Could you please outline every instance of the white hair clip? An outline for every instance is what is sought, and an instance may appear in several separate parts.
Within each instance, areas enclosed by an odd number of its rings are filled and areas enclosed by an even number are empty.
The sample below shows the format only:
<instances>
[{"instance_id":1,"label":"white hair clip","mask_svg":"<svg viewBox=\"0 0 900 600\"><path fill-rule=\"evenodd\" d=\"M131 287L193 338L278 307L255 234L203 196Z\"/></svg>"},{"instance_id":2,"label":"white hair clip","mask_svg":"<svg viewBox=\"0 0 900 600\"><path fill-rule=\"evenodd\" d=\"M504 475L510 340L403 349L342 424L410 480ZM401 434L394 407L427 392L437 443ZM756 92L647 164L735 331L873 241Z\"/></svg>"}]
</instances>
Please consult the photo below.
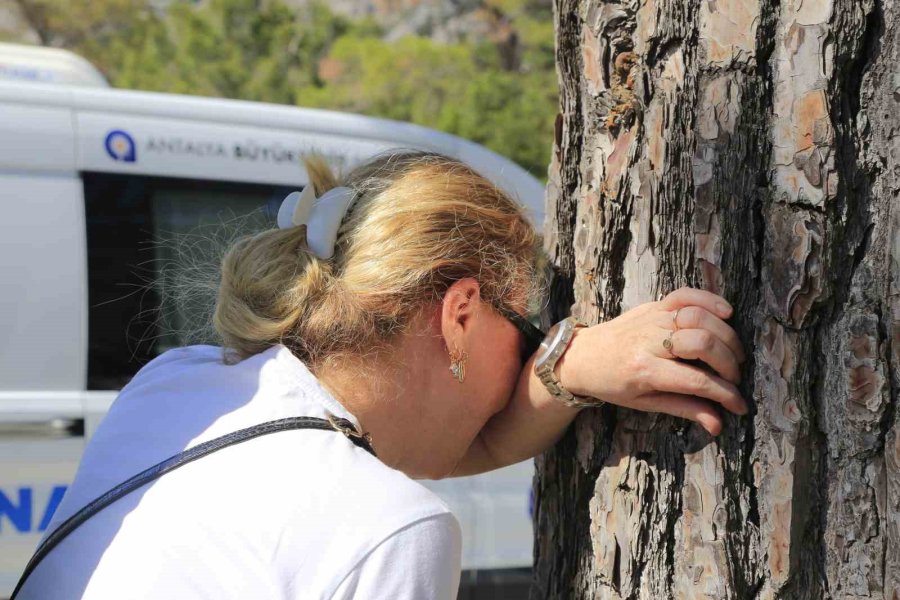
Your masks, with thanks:
<instances>
[{"instance_id":1,"label":"white hair clip","mask_svg":"<svg viewBox=\"0 0 900 600\"><path fill-rule=\"evenodd\" d=\"M300 192L293 192L284 199L278 212L277 223L280 230L307 224L307 244L311 251L321 258L326 259L333 257L337 233L343 218L355 199L356 193L350 187L337 187L329 190L319 197L315 196L313 185L309 184Z\"/></svg>"}]
</instances>

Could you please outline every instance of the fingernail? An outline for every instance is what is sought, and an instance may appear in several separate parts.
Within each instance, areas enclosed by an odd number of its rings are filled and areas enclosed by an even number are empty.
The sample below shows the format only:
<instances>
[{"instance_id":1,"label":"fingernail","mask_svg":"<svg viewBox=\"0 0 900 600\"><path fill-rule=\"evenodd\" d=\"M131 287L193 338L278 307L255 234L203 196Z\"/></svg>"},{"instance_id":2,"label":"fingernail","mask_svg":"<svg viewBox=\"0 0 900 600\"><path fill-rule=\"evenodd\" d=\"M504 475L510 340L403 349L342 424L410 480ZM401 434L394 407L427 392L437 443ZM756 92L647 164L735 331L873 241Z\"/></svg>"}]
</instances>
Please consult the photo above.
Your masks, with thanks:
<instances>
[{"instance_id":1,"label":"fingernail","mask_svg":"<svg viewBox=\"0 0 900 600\"><path fill-rule=\"evenodd\" d=\"M717 308L722 314L726 315L730 314L730 313L732 309L730 305L724 302L718 302L717 304Z\"/></svg>"}]
</instances>

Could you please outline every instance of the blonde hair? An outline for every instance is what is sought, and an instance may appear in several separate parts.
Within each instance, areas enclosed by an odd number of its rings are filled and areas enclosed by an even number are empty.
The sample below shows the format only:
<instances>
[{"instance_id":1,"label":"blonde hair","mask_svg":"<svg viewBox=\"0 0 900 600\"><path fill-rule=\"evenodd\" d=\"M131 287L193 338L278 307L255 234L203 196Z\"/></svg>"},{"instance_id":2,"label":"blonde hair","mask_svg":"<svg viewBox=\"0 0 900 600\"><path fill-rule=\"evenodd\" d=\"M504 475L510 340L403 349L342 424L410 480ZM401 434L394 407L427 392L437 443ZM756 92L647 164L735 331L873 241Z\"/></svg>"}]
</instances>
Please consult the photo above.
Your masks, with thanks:
<instances>
[{"instance_id":1,"label":"blonde hair","mask_svg":"<svg viewBox=\"0 0 900 600\"><path fill-rule=\"evenodd\" d=\"M213 321L227 349L243 359L281 343L312 368L337 355L360 355L389 343L393 337L407 330L413 316L430 302L439 300L453 282L470 276L478 280L484 301L524 308L533 283L536 234L515 202L494 184L458 160L431 152L403 151L377 156L340 179L320 156L303 159L317 196L340 184L355 189L358 198L339 228L334 258L322 260L307 249L305 226L282 230L274 229L240 239L227 253L222 263L221 280Z\"/></svg>"}]
</instances>

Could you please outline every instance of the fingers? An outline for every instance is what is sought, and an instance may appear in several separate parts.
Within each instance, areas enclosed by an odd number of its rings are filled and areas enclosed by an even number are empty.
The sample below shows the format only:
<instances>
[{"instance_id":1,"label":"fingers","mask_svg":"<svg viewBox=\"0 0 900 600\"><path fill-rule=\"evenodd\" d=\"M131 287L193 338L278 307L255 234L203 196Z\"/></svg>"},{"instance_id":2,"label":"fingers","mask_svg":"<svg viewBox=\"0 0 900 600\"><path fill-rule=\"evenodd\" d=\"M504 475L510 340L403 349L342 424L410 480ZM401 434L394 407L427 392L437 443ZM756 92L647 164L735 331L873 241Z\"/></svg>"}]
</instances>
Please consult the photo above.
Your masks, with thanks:
<instances>
[{"instance_id":1,"label":"fingers","mask_svg":"<svg viewBox=\"0 0 900 600\"><path fill-rule=\"evenodd\" d=\"M647 382L653 390L695 396L708 399L721 405L731 412L740 415L746 414L748 410L745 402L734 384L714 374L697 367L669 359L654 359L647 373Z\"/></svg>"},{"instance_id":2,"label":"fingers","mask_svg":"<svg viewBox=\"0 0 900 600\"><path fill-rule=\"evenodd\" d=\"M740 367L737 358L731 348L707 329L680 329L671 334L672 347L670 352L678 358L689 359L699 359L711 367L724 378L735 384L740 383Z\"/></svg>"},{"instance_id":3,"label":"fingers","mask_svg":"<svg viewBox=\"0 0 900 600\"><path fill-rule=\"evenodd\" d=\"M678 311L676 324L678 329L704 329L709 331L729 347L739 362L744 362L746 358L743 348L735 331L721 319L707 310L698 306L688 306L682 308Z\"/></svg>"},{"instance_id":4,"label":"fingers","mask_svg":"<svg viewBox=\"0 0 900 600\"><path fill-rule=\"evenodd\" d=\"M691 420L699 424L713 436L717 436L722 431L723 425L721 417L710 403L695 397L672 393L657 392L644 395L636 398L634 408L649 412L661 412L674 416Z\"/></svg>"},{"instance_id":5,"label":"fingers","mask_svg":"<svg viewBox=\"0 0 900 600\"><path fill-rule=\"evenodd\" d=\"M670 293L661 300L659 304L663 310L675 310L679 308L692 305L701 307L718 316L723 319L728 318L732 312L732 308L728 302L720 296L711 292L705 290L688 287L683 287Z\"/></svg>"}]
</instances>

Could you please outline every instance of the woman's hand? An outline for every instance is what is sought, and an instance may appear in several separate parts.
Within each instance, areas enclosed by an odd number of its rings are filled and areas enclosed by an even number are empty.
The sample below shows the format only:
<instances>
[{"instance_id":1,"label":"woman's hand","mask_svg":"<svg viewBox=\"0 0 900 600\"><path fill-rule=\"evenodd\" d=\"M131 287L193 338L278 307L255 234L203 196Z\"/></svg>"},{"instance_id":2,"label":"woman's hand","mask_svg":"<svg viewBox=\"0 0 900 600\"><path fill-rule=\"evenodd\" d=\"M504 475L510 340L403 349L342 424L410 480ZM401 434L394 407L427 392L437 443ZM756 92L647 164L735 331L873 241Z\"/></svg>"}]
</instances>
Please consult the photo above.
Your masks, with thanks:
<instances>
[{"instance_id":1,"label":"woman's hand","mask_svg":"<svg viewBox=\"0 0 900 600\"><path fill-rule=\"evenodd\" d=\"M662 300L641 305L609 321L592 327L579 329L558 365L562 385L575 395L594 397L613 404L644 411L665 413L699 422L711 435L719 435L723 421L712 403L719 404L735 414L746 415L747 407L736 386L740 381L740 365L746 358L736 332L722 320L731 316L732 308L722 297L706 291L685 287L671 293ZM683 362L677 359L699 359L713 369L715 373ZM671 341L671 351L663 343L668 337ZM677 310L677 321L673 320Z\"/></svg>"}]
</instances>

